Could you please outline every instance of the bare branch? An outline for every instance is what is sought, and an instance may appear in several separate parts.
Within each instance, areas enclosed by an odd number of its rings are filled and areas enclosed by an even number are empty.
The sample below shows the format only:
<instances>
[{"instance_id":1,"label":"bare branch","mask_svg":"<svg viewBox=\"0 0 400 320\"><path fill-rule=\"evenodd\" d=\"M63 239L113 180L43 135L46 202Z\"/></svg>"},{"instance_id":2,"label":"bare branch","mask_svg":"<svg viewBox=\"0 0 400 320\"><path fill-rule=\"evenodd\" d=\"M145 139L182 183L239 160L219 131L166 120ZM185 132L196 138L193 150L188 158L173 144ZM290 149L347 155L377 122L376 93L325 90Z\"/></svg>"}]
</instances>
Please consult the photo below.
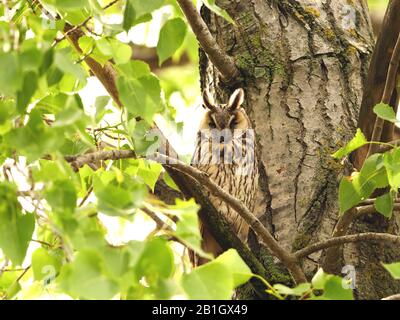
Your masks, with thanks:
<instances>
[{"instance_id":1,"label":"bare branch","mask_svg":"<svg viewBox=\"0 0 400 320\"><path fill-rule=\"evenodd\" d=\"M393 244L400 244L400 236L382 233L360 233L362 234L357 234L338 237L319 242L309 246L296 252L295 256L298 260L306 257L311 254L331 247L343 245L349 243L359 242L366 241L372 241L385 242Z\"/></svg>"},{"instance_id":2,"label":"bare branch","mask_svg":"<svg viewBox=\"0 0 400 320\"><path fill-rule=\"evenodd\" d=\"M397 73L399 68L400 58L400 34L399 32L397 40L390 62L385 86L383 94L381 101L386 104L390 104L393 92L396 86ZM381 141L381 138L384 124L384 120L378 117L376 117L375 123L371 139L373 141ZM367 155L367 159L371 154L375 153L378 148L375 144L370 144L369 149Z\"/></svg>"},{"instance_id":3,"label":"bare branch","mask_svg":"<svg viewBox=\"0 0 400 320\"><path fill-rule=\"evenodd\" d=\"M224 52L222 50L210 32L207 26L191 0L177 0L177 1L188 21L200 45L206 53L208 57L217 69L219 70L223 77L228 82L239 76L239 71L231 57Z\"/></svg>"},{"instance_id":4,"label":"bare branch","mask_svg":"<svg viewBox=\"0 0 400 320\"><path fill-rule=\"evenodd\" d=\"M339 258L342 255L340 254L343 247L336 246L326 249L326 254L325 258L323 262L323 267L326 272L331 273L337 273L340 268L341 262ZM357 211L356 207L345 212L339 219L332 234L332 238L337 238L346 235L350 226L355 219L355 216Z\"/></svg>"},{"instance_id":5,"label":"bare branch","mask_svg":"<svg viewBox=\"0 0 400 320\"><path fill-rule=\"evenodd\" d=\"M342 215L339 219L336 225L333 233L331 238L336 238L341 237L346 235L353 221L362 216L368 214L372 214L377 213L374 204L377 199L370 199L363 201L363 205L349 210ZM334 246L326 249L326 256L323 265L325 271L329 273L337 273L340 268L340 261L338 258L342 249L340 246ZM396 198L393 210L396 211L400 211L400 204Z\"/></svg>"},{"instance_id":6,"label":"bare branch","mask_svg":"<svg viewBox=\"0 0 400 320\"><path fill-rule=\"evenodd\" d=\"M69 162L75 171L78 171L82 166L99 161L112 160L118 160L123 159L134 158L137 156L133 150L111 150L109 151L104 151L89 153L81 155L75 156L65 156L65 160Z\"/></svg>"},{"instance_id":7,"label":"bare branch","mask_svg":"<svg viewBox=\"0 0 400 320\"><path fill-rule=\"evenodd\" d=\"M358 121L358 125L369 141L371 139L373 128L370 123L374 121L376 115L372 112L374 106L381 101L387 77L387 72L390 61L397 38L400 31L400 21L398 14L400 11L400 0L392 0L388 4L384 20L382 25L382 29L378 38L373 55L370 62L367 80L365 84L362 102ZM354 152L352 156L353 160L353 164L357 169L361 168L368 151L368 146L364 146ZM384 141L394 140L390 138ZM384 133L386 128L385 124Z\"/></svg>"}]
</instances>

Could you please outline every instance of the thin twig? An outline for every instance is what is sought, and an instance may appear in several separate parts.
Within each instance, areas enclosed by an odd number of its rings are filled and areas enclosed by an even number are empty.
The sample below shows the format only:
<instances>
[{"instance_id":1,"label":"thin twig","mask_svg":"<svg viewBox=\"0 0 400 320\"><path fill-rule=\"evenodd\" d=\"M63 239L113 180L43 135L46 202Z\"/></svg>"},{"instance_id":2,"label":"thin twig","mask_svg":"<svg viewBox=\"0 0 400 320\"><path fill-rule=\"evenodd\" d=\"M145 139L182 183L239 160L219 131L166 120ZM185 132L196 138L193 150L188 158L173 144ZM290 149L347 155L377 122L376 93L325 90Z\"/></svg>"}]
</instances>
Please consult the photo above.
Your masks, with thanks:
<instances>
[{"instance_id":1,"label":"thin twig","mask_svg":"<svg viewBox=\"0 0 400 320\"><path fill-rule=\"evenodd\" d=\"M88 29L86 25L93 17L91 16L87 18L83 21L83 22L77 25L66 31L62 37L60 38L56 38L53 43L52 45L53 47L57 45L60 42L64 40L72 33L83 27L85 27ZM115 0L110 3L102 8L102 10L105 10L109 8L121 0Z\"/></svg>"},{"instance_id":2,"label":"thin twig","mask_svg":"<svg viewBox=\"0 0 400 320\"><path fill-rule=\"evenodd\" d=\"M93 190L93 185L91 185L87 191L85 195L80 202L78 206L78 207L82 207L85 203L86 201L89 197Z\"/></svg>"},{"instance_id":3,"label":"thin twig","mask_svg":"<svg viewBox=\"0 0 400 320\"><path fill-rule=\"evenodd\" d=\"M294 253L297 259L301 259L313 253L332 247L342 245L349 243L359 242L366 241L372 241L385 242L395 244L400 244L400 236L382 233L374 233L370 232L368 233L364 233L344 236L333 238L323 241L316 243Z\"/></svg>"},{"instance_id":4,"label":"thin twig","mask_svg":"<svg viewBox=\"0 0 400 320\"><path fill-rule=\"evenodd\" d=\"M198 12L192 0L177 0L177 1L188 21L200 45L207 55L210 60L219 71L226 81L231 81L239 76L239 71L231 57L224 52L213 37L204 21Z\"/></svg>"},{"instance_id":5,"label":"thin twig","mask_svg":"<svg viewBox=\"0 0 400 320\"><path fill-rule=\"evenodd\" d=\"M156 223L158 230L165 230L169 232L173 232L173 230L170 226L157 216L154 212L149 209L145 207L144 207L140 209L145 213Z\"/></svg>"}]
</instances>

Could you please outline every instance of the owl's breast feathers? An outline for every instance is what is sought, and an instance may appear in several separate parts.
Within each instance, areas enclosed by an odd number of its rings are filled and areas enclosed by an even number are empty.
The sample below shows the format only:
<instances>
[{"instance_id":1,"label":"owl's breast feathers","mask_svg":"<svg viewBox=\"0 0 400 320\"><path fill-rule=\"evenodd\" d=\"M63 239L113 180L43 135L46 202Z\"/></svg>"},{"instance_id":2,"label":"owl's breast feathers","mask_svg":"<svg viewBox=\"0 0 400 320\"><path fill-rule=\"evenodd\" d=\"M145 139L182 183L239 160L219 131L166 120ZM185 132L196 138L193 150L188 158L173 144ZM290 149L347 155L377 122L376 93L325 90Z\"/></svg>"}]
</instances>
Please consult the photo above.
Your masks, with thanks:
<instances>
[{"instance_id":1,"label":"owl's breast feathers","mask_svg":"<svg viewBox=\"0 0 400 320\"><path fill-rule=\"evenodd\" d=\"M239 137L234 138L228 143L224 144L216 143L210 138L206 138L199 132L196 150L192 160L192 165L207 173L211 179L223 189L230 194L241 201L252 211L254 210L258 178L258 167L255 153L254 142L254 136L251 132ZM214 195L210 195L210 201L219 212L232 224L234 231L243 242L247 242L248 231L249 227L236 211L231 208L223 201Z\"/></svg>"}]
</instances>

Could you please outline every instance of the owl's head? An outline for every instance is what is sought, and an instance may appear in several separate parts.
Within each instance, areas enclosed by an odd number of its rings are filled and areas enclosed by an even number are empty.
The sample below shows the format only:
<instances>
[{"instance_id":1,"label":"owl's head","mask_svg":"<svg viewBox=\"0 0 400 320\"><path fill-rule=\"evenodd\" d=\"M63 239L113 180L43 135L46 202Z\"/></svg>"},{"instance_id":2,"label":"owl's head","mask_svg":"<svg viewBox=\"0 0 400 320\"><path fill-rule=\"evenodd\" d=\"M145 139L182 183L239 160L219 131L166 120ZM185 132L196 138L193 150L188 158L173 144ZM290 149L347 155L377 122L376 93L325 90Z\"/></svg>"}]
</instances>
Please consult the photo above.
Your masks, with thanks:
<instances>
[{"instance_id":1,"label":"owl's head","mask_svg":"<svg viewBox=\"0 0 400 320\"><path fill-rule=\"evenodd\" d=\"M244 93L243 89L239 88L232 94L226 104L217 104L207 89L203 94L203 107L207 109L207 112L201 124L200 129L208 129L212 130L214 129L222 131L223 130L246 130L251 128L251 124L244 109L240 106L244 103Z\"/></svg>"}]
</instances>

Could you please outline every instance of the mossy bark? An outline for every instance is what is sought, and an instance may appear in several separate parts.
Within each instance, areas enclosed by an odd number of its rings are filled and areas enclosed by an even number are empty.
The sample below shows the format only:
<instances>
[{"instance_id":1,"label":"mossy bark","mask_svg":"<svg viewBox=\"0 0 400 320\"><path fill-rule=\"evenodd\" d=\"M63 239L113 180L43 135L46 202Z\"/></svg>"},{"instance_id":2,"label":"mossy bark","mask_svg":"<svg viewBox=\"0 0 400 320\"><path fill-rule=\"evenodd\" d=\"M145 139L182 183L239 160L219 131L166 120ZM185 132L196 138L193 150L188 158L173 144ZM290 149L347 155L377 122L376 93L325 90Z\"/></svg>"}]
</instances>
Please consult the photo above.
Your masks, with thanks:
<instances>
[{"instance_id":1,"label":"mossy bark","mask_svg":"<svg viewBox=\"0 0 400 320\"><path fill-rule=\"evenodd\" d=\"M246 94L245 106L256 130L258 150L261 166L259 201L256 213L284 247L290 250L300 249L311 243L328 238L332 232L338 217L338 183L347 169L331 159L332 152L350 140L355 133L369 61L374 42L366 1L359 0L327 0L323 1L289 0L216 0L217 4L228 12L235 22L234 26L203 8L202 15L221 47L234 58L242 76L233 83L224 83L216 69L202 51L200 62L201 82L203 89L207 87L221 101L225 101L235 88L244 87ZM378 298L400 292L400 285L385 276L385 271L379 266L379 261L400 259L399 250L374 245L361 244L345 246L342 265L353 265L357 273L357 283L356 296L361 299ZM391 224L373 219L355 224L354 229L373 230L387 233ZM319 267L322 255L318 252L304 262L306 273L311 276ZM252 248L267 269L272 260L253 240Z\"/></svg>"}]
</instances>

